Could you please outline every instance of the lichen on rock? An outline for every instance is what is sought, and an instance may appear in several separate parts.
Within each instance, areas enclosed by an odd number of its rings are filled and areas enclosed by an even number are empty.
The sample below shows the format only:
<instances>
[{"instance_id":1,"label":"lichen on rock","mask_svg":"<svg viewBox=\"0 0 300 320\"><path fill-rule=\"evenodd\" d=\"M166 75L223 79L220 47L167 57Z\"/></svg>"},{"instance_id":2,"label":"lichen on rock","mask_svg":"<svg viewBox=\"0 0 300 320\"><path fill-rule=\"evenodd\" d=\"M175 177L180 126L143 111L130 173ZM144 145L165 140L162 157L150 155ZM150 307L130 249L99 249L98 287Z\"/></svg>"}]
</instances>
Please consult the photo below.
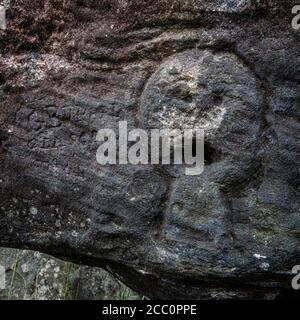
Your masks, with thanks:
<instances>
[{"instance_id":1,"label":"lichen on rock","mask_svg":"<svg viewBox=\"0 0 300 320\"><path fill-rule=\"evenodd\" d=\"M13 1L8 13L8 29L0 32L0 245L4 246L37 250L69 261L103 268L116 275L132 288L150 298L203 299L272 299L291 294L291 267L300 263L299 140L299 34L292 29L290 11L293 1L170 1L116 1L34 1ZM97 131L102 128L117 129L119 121L127 120L129 128L179 127L202 126L206 132L204 173L198 177L186 177L179 166L99 166L96 161Z\"/></svg>"}]
</instances>

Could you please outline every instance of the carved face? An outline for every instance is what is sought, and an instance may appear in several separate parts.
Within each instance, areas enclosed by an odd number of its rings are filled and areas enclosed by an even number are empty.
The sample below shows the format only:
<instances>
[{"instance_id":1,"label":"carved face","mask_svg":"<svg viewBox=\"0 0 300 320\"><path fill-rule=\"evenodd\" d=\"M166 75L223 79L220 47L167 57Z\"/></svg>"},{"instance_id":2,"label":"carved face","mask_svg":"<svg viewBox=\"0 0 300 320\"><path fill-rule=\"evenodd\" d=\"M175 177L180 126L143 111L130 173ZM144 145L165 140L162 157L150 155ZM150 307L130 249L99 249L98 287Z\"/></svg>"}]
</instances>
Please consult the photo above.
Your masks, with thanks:
<instances>
[{"instance_id":1,"label":"carved face","mask_svg":"<svg viewBox=\"0 0 300 320\"><path fill-rule=\"evenodd\" d=\"M266 277L260 282L257 276L267 273L267 281L271 282L286 271L299 257L299 91L299 46L289 22L281 29L282 13L287 4L278 0L271 1L272 17L258 10L270 1L150 1L88 1L72 2L73 11L63 2L54 8L51 3L31 26L23 3L32 4L27 0L20 4L18 15L22 18L4 38L5 50L24 54L0 55L0 189L0 245L31 248L86 263L109 267L126 276L127 280L136 286L153 284L150 291L156 297L161 297L165 286L171 297L198 297L205 283L209 288L211 280L220 284L220 278L230 278L226 285L231 287L233 278L236 286L249 275L258 287L265 287ZM205 130L205 170L199 177L186 176L181 166L123 165L101 166L96 162L97 130L107 128L118 130L118 122L128 121L128 129L176 128L200 128ZM50 22L43 34L34 29L45 24L45 15ZM65 11L77 13L70 21L62 21ZM42 48L47 54L37 53L34 48ZM44 10L42 0L35 12ZM21 32L23 43L16 44ZM277 283L286 281L283 275Z\"/></svg>"}]
</instances>

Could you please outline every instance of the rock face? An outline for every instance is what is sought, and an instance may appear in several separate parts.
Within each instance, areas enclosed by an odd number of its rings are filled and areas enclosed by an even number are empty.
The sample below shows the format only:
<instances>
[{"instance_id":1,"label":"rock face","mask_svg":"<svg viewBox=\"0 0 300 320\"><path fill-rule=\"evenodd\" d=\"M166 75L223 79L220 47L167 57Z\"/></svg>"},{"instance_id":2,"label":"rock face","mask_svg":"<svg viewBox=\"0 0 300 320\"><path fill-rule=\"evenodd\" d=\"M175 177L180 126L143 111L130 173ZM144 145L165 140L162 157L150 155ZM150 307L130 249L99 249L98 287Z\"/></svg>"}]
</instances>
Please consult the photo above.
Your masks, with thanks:
<instances>
[{"instance_id":1,"label":"rock face","mask_svg":"<svg viewBox=\"0 0 300 320\"><path fill-rule=\"evenodd\" d=\"M0 300L16 300L80 300L105 300L110 299L125 300L133 300L142 298L133 292L111 276L105 271L101 269L84 266L79 266L69 262L64 262L41 253L37 252L0 248L0 265L5 266L6 272L6 290L0 290Z\"/></svg>"},{"instance_id":2,"label":"rock face","mask_svg":"<svg viewBox=\"0 0 300 320\"><path fill-rule=\"evenodd\" d=\"M151 298L241 299L245 298L270 299L291 295L292 267L300 263L300 199L299 195L300 129L300 78L299 33L291 27L293 1L270 0L216 1L189 0L39 1L14 1L8 13L8 29L0 32L0 245L37 250L78 263L101 267L117 275L132 288ZM182 168L173 166L100 166L96 161L97 131L102 128L117 129L119 121L127 120L129 128L186 127L199 125L205 129L205 169L201 177L184 176Z\"/></svg>"}]
</instances>

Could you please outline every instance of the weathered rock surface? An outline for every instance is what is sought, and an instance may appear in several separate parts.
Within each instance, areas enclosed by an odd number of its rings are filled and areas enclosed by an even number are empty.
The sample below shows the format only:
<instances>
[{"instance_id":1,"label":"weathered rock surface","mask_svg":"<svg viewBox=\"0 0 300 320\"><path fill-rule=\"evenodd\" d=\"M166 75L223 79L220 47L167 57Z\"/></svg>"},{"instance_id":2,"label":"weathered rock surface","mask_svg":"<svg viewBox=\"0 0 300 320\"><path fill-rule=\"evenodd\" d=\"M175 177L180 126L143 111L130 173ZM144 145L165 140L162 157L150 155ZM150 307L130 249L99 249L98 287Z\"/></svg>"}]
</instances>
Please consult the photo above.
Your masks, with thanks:
<instances>
[{"instance_id":1,"label":"weathered rock surface","mask_svg":"<svg viewBox=\"0 0 300 320\"><path fill-rule=\"evenodd\" d=\"M41 253L37 252L0 248L0 265L5 266L6 272L6 286L5 290L0 290L0 300L6 299L31 300L105 300L110 299L125 300L142 299L119 281L102 269L85 266L79 266L69 262L64 262Z\"/></svg>"},{"instance_id":2,"label":"weathered rock surface","mask_svg":"<svg viewBox=\"0 0 300 320\"><path fill-rule=\"evenodd\" d=\"M83 264L99 266L119 275L129 286L151 298L242 298L271 299L290 295L292 266L300 263L300 199L299 195L300 127L299 120L300 88L299 33L291 28L293 1L270 0L218 1L187 0L141 1L35 1L24 0L13 3L8 15L8 30L0 32L0 191L0 245L34 249ZM116 128L120 120L127 120L130 127L144 128L201 125L206 129L206 165L204 173L198 177L184 176L181 167L147 166L99 166L96 161L96 132L102 128Z\"/></svg>"}]
</instances>

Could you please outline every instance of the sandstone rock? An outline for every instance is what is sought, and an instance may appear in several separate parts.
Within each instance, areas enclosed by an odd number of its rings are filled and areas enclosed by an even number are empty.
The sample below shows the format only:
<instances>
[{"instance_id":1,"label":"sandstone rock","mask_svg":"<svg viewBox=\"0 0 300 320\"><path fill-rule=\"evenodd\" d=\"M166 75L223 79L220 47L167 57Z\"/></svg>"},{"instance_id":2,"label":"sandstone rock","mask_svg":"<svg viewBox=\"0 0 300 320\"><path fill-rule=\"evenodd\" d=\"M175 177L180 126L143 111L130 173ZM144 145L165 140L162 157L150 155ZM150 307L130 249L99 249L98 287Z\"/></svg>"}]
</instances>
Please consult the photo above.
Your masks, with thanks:
<instances>
[{"instance_id":1,"label":"sandstone rock","mask_svg":"<svg viewBox=\"0 0 300 320\"><path fill-rule=\"evenodd\" d=\"M299 165L299 34L291 28L291 11L294 1L127 1L37 1L33 9L31 1L24 0L13 5L8 14L8 30L0 32L0 142L0 245L33 249L76 262L101 267L119 275L129 286L151 298L240 298L269 299L291 294L292 267L300 262ZM177 126L204 125L206 129L206 165L204 173L199 178L182 175L182 168L171 166L98 166L95 155L98 145L95 138L98 130L105 127L116 128L120 120L127 120L130 127Z\"/></svg>"},{"instance_id":2,"label":"sandstone rock","mask_svg":"<svg viewBox=\"0 0 300 320\"><path fill-rule=\"evenodd\" d=\"M41 253L28 251L0 248L0 265L5 266L6 272L6 286L5 290L0 290L0 299L43 300L97 300L116 299L120 300L125 299L140 299L140 297L116 279L103 270L84 266L79 266L68 262L64 262Z\"/></svg>"}]
</instances>

